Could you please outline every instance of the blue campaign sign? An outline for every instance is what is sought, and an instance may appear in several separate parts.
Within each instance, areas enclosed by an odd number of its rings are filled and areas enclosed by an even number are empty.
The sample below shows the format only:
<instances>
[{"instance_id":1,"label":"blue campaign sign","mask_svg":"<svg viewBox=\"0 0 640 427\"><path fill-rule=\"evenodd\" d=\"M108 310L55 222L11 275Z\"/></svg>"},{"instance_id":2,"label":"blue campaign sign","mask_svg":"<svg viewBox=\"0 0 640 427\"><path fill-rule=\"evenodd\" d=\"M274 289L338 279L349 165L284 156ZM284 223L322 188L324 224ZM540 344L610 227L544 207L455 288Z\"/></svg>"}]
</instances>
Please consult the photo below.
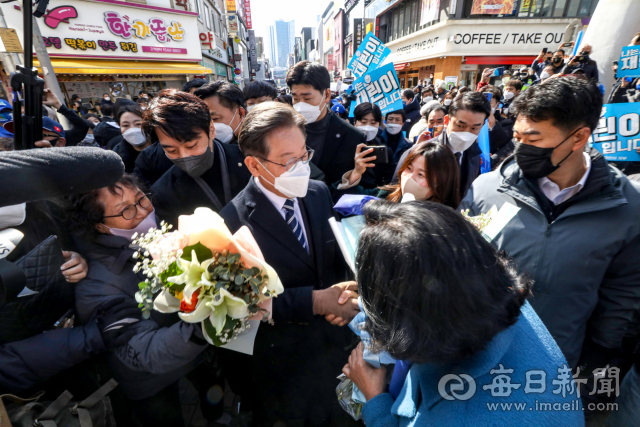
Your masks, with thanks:
<instances>
[{"instance_id":1,"label":"blue campaign sign","mask_svg":"<svg viewBox=\"0 0 640 427\"><path fill-rule=\"evenodd\" d=\"M355 78L358 78L364 75L367 71L371 71L379 67L391 52L389 48L384 45L371 31L365 37L349 63L348 67L353 73Z\"/></svg>"},{"instance_id":2,"label":"blue campaign sign","mask_svg":"<svg viewBox=\"0 0 640 427\"><path fill-rule=\"evenodd\" d=\"M590 140L594 148L603 153L606 160L615 161L640 161L640 155L637 150L640 150L640 103L622 103L618 104L604 104L598 126L595 130Z\"/></svg>"},{"instance_id":3,"label":"blue campaign sign","mask_svg":"<svg viewBox=\"0 0 640 427\"><path fill-rule=\"evenodd\" d=\"M376 104L380 108L383 115L391 111L399 110L403 108L399 83L393 64L390 63L381 67L369 72L362 77L354 81L353 85L356 98L356 105L365 102L370 102Z\"/></svg>"},{"instance_id":4,"label":"blue campaign sign","mask_svg":"<svg viewBox=\"0 0 640 427\"><path fill-rule=\"evenodd\" d=\"M640 46L627 46L622 48L622 50L619 61L618 66L616 77L640 77L639 59L640 51Z\"/></svg>"}]
</instances>

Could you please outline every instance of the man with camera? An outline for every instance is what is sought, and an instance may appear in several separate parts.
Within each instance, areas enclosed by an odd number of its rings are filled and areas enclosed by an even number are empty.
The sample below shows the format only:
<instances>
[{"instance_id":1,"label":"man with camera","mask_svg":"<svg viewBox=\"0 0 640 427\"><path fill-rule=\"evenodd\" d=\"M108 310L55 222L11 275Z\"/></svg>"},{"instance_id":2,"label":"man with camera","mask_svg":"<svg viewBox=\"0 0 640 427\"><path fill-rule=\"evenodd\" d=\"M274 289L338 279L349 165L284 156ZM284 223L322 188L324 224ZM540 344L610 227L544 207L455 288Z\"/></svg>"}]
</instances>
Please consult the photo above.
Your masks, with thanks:
<instances>
[{"instance_id":1,"label":"man with camera","mask_svg":"<svg viewBox=\"0 0 640 427\"><path fill-rule=\"evenodd\" d=\"M562 74L574 74L577 70L582 70L587 78L597 82L599 80L596 60L590 59L590 54L592 50L591 45L585 44L581 49L578 55L574 56L565 67L561 71Z\"/></svg>"}]
</instances>

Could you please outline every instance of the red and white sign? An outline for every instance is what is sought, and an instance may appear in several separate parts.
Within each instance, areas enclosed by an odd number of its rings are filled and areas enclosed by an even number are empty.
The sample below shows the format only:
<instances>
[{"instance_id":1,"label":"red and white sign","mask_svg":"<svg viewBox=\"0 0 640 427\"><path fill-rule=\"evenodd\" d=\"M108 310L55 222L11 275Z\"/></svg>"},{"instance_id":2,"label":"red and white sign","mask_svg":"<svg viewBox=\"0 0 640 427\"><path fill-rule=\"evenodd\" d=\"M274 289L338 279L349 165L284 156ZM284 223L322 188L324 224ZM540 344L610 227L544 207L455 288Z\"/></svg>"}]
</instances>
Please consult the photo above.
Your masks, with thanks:
<instances>
[{"instance_id":1,"label":"red and white sign","mask_svg":"<svg viewBox=\"0 0 640 427\"><path fill-rule=\"evenodd\" d=\"M213 43L214 38L212 32L207 32L209 33L200 33L199 36L202 45L209 45L209 49L213 49L212 45Z\"/></svg>"},{"instance_id":2,"label":"red and white sign","mask_svg":"<svg viewBox=\"0 0 640 427\"><path fill-rule=\"evenodd\" d=\"M250 6L250 0L244 0L244 6L245 16L246 28L248 29L252 29L251 9Z\"/></svg>"},{"instance_id":3,"label":"red and white sign","mask_svg":"<svg viewBox=\"0 0 640 427\"><path fill-rule=\"evenodd\" d=\"M142 46L142 51L145 52L159 53L182 54L187 54L187 49L181 48L166 47L146 46Z\"/></svg>"}]
</instances>

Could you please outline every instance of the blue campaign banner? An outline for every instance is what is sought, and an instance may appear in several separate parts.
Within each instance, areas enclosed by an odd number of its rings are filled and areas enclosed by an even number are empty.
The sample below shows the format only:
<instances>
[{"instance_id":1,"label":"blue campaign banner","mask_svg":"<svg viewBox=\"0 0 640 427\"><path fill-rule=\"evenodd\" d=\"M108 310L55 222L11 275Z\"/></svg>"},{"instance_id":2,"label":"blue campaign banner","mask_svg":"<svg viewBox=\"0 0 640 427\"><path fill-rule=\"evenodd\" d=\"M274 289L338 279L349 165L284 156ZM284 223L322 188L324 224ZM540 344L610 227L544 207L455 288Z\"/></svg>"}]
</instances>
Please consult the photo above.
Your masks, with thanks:
<instances>
[{"instance_id":1,"label":"blue campaign banner","mask_svg":"<svg viewBox=\"0 0 640 427\"><path fill-rule=\"evenodd\" d=\"M357 98L355 103L370 102L376 104L381 110L383 117L387 112L399 110L403 108L399 83L393 64L390 63L367 73L362 77L353 82L354 92Z\"/></svg>"},{"instance_id":2,"label":"blue campaign banner","mask_svg":"<svg viewBox=\"0 0 640 427\"><path fill-rule=\"evenodd\" d=\"M621 54L619 59L617 72L616 77L640 77L639 59L640 51L640 46L627 46L622 48Z\"/></svg>"},{"instance_id":3,"label":"blue campaign banner","mask_svg":"<svg viewBox=\"0 0 640 427\"><path fill-rule=\"evenodd\" d=\"M369 71L372 71L380 66L391 52L389 48L387 47L370 31L362 41L348 65L348 67L353 73L355 78L359 78Z\"/></svg>"},{"instance_id":4,"label":"blue campaign banner","mask_svg":"<svg viewBox=\"0 0 640 427\"><path fill-rule=\"evenodd\" d=\"M491 171L491 161L490 148L489 137L488 120L485 120L485 123L481 129L480 133L477 140L480 148L482 152L481 155L481 174L483 174Z\"/></svg>"},{"instance_id":5,"label":"blue campaign banner","mask_svg":"<svg viewBox=\"0 0 640 427\"><path fill-rule=\"evenodd\" d=\"M640 103L621 103L619 104L604 104L598 126L589 141L595 149L603 153L606 160L615 161L640 161L640 155L637 150L640 150Z\"/></svg>"}]
</instances>

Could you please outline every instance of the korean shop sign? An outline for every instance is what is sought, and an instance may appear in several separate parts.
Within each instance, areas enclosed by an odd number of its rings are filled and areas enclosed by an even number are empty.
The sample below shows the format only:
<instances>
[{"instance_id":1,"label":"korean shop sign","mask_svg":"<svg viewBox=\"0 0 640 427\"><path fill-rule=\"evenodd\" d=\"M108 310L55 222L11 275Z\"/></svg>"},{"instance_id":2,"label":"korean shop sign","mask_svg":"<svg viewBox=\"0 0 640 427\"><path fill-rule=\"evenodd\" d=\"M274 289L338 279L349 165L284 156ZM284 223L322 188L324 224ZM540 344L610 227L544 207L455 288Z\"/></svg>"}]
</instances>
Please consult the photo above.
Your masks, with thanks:
<instances>
[{"instance_id":1,"label":"korean shop sign","mask_svg":"<svg viewBox=\"0 0 640 427\"><path fill-rule=\"evenodd\" d=\"M98 1L90 2L75 0L51 0L48 9L41 22L41 31L49 54L53 56L88 57L96 58L103 57L111 59L160 59L164 58L201 61L201 44L197 30L197 16L193 14L151 6L143 7L126 7ZM0 5L7 21L13 25L22 40L22 11L15 9L13 3Z\"/></svg>"}]
</instances>

